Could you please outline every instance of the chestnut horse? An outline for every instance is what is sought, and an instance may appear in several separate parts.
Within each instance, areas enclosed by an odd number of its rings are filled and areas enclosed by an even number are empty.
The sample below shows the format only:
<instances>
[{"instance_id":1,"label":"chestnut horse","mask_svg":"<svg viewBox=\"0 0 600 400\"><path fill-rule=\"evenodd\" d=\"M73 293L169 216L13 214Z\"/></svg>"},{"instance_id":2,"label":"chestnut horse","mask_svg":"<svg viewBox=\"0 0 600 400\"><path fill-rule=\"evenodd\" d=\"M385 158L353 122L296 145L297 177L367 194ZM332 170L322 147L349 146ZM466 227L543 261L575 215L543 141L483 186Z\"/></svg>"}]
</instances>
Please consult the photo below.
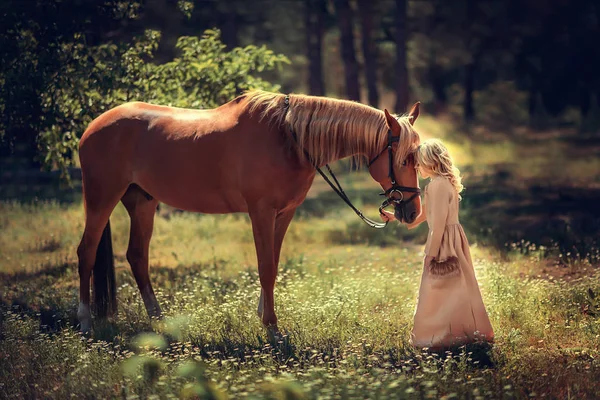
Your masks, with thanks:
<instances>
[{"instance_id":1,"label":"chestnut horse","mask_svg":"<svg viewBox=\"0 0 600 400\"><path fill-rule=\"evenodd\" d=\"M184 210L205 213L249 213L256 249L261 289L258 312L263 324L274 332L278 331L273 294L283 238L297 208L304 200L315 176L315 167L350 156L373 160L369 165L370 174L382 187L398 207L405 193L393 187L411 189L414 200L402 205L402 221L410 224L421 211L420 196L414 197L418 182L412 154L421 140L412 126L419 114L418 102L407 116L396 118L385 112L355 102L302 95L286 95L257 91L245 94L215 109L203 110L182 109L137 102L123 104L104 113L91 123L81 138L79 146L85 213L85 229L78 249L80 284L80 302L77 315L83 332L91 330L90 285L92 270L94 277L94 303L97 316L102 317L116 313L116 294L109 217L120 200L131 217L130 239L126 254L149 316L160 317L161 311L149 278L149 246L152 234L155 211L159 202ZM387 150L390 157L380 157Z\"/></svg>"}]
</instances>

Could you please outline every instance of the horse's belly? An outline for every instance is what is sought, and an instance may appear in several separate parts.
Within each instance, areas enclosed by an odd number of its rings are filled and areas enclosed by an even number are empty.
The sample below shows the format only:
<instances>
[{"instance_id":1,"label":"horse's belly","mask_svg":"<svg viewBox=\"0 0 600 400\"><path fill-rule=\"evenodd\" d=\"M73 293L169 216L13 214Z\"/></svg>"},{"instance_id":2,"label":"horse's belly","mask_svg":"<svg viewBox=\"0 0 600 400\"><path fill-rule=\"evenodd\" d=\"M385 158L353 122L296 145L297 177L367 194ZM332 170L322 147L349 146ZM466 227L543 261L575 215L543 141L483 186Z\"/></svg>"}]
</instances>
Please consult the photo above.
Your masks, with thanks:
<instances>
[{"instance_id":1,"label":"horse's belly","mask_svg":"<svg viewBox=\"0 0 600 400\"><path fill-rule=\"evenodd\" d=\"M145 141L140 141L132 168L134 182L160 202L179 209L204 213L230 213L247 211L246 202L236 185L237 179L235 169L230 167L231 163L227 158L226 145L218 140L218 135L196 139L167 140L160 134L150 133Z\"/></svg>"},{"instance_id":2,"label":"horse's belly","mask_svg":"<svg viewBox=\"0 0 600 400\"><path fill-rule=\"evenodd\" d=\"M170 198L166 196L164 198L157 197L158 200L163 203L175 208L187 211L211 214L222 214L242 212L248 212L247 206L244 201L235 202L231 200L231 197L226 197L218 194L210 193L206 193L200 198L190 198L186 199L176 198Z\"/></svg>"},{"instance_id":3,"label":"horse's belly","mask_svg":"<svg viewBox=\"0 0 600 400\"><path fill-rule=\"evenodd\" d=\"M238 190L231 190L203 185L201 180L194 182L183 182L176 179L158 181L154 179L145 179L141 177L135 180L138 185L144 190L159 201L172 207L183 210L195 212L217 214L243 212L247 212L247 203Z\"/></svg>"},{"instance_id":4,"label":"horse's belly","mask_svg":"<svg viewBox=\"0 0 600 400\"><path fill-rule=\"evenodd\" d=\"M282 210L302 201L314 176L313 170L300 171L289 167L287 160L284 156L273 154L274 150L268 151L269 145L263 141L251 141L244 137L240 139L235 136L228 135L212 134L193 139L167 140L164 136L153 132L145 141L140 141L132 168L133 182L161 202L179 209L204 213L225 213L248 212L249 204L267 201L272 207Z\"/></svg>"}]
</instances>

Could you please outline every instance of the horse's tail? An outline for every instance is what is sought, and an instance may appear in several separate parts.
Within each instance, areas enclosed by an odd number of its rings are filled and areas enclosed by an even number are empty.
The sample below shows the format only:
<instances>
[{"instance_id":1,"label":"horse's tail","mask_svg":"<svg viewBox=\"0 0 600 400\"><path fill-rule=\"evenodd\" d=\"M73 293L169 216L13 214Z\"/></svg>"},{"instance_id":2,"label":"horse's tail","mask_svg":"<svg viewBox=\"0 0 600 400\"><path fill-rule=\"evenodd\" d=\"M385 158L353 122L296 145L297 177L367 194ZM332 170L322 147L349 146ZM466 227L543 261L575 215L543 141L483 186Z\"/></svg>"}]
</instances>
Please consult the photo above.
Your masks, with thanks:
<instances>
[{"instance_id":1,"label":"horse's tail","mask_svg":"<svg viewBox=\"0 0 600 400\"><path fill-rule=\"evenodd\" d=\"M110 225L110 220L104 229L97 251L95 262L93 269L93 291L95 311L98 317L104 317L116 314L117 309L116 286L114 261Z\"/></svg>"}]
</instances>

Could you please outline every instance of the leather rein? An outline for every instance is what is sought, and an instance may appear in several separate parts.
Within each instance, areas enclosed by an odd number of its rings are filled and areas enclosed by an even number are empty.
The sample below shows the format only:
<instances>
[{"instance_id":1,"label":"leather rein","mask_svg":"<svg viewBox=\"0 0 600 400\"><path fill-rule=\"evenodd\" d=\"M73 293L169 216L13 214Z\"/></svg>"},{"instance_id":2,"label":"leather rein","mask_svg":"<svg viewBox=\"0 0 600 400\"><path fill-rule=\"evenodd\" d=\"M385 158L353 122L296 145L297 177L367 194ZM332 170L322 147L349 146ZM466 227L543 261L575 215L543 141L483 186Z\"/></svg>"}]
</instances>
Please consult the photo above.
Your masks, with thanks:
<instances>
[{"instance_id":1,"label":"leather rein","mask_svg":"<svg viewBox=\"0 0 600 400\"><path fill-rule=\"evenodd\" d=\"M398 206L403 207L417 197L420 193L420 188L408 187L397 185L393 165L393 143L399 142L399 137L392 136L392 131L388 129L388 145L376 156L367 164L369 168L386 150L388 151L389 167L388 176L392 184L390 188L379 194L387 197L379 208L380 215L383 209L393 204ZM389 221L381 222L375 221L367 217L358 209L353 204L343 189L329 165L327 163L325 166L334 182L323 172L321 168L314 163L306 150L304 149L305 156L337 195L358 215L360 219L372 228L381 229L387 225ZM284 117L284 121L290 107L290 96L286 95L284 101L285 112ZM402 191L415 193L405 201ZM297 144L299 144L296 133L290 126L290 131ZM391 196L397 193L401 197L393 199Z\"/></svg>"}]
</instances>

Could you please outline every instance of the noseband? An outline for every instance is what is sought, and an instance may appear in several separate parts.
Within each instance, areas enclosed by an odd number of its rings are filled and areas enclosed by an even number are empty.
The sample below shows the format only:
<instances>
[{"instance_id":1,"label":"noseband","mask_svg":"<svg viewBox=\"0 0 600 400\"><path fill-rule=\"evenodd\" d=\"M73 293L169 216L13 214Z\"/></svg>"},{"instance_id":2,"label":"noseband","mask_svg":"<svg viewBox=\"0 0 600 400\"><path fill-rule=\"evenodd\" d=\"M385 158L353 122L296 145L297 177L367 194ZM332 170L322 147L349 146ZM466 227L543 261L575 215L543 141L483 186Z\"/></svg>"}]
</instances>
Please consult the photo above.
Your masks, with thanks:
<instances>
[{"instance_id":1,"label":"noseband","mask_svg":"<svg viewBox=\"0 0 600 400\"><path fill-rule=\"evenodd\" d=\"M392 144L401 138L392 136L391 130L388 130L388 146L384 149L373 159L368 164L369 168L387 149L389 156L389 172L388 177L391 179L392 187L379 195L387 196L379 208L380 214L384 208L392 204L400 207L404 214L404 207L417 196L420 194L420 189L397 185L393 168L393 151ZM314 163L306 150L304 150L305 156L334 191L366 224L373 228L381 229L387 225L388 221L383 223L374 221L370 219L354 206L344 191L328 164L325 165L334 182L334 184L325 173ZM290 98L287 94L284 99L285 114L283 119L285 120L285 116L289 110L290 106ZM403 191L414 193L408 200L404 201ZM289 128L291 134L298 145L297 135L290 126ZM390 197L395 193L399 193L400 199Z\"/></svg>"},{"instance_id":2,"label":"noseband","mask_svg":"<svg viewBox=\"0 0 600 400\"><path fill-rule=\"evenodd\" d=\"M393 165L393 143L399 142L400 136L392 136L392 131L388 129L388 145L376 156L369 162L368 167L370 168L373 163L378 160L381 155L387 150L388 152L389 168L388 177L391 182L391 187L384 192L379 194L387 197L382 203L379 209L380 213L389 206L393 204L401 209L402 213L405 214L405 207L421 193L420 188L409 187L398 185L396 181ZM413 192L412 196L405 200L403 192ZM393 197L396 193L400 198Z\"/></svg>"}]
</instances>

